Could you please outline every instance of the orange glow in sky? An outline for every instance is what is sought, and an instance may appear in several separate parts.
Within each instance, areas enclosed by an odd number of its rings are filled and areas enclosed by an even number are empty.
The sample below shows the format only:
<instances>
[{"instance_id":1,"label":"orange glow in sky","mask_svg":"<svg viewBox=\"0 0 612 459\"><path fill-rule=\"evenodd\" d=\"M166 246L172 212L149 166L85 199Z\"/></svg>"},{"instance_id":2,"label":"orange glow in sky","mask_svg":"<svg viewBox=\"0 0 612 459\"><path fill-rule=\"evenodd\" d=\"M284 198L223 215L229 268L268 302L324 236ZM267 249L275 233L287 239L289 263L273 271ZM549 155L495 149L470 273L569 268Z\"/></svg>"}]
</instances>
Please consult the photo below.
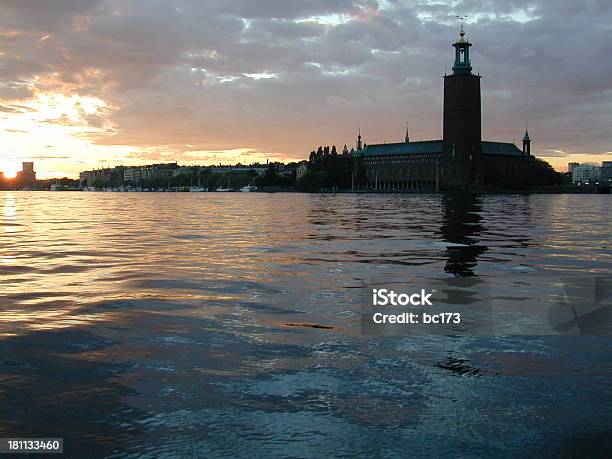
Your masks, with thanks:
<instances>
[{"instance_id":1,"label":"orange glow in sky","mask_svg":"<svg viewBox=\"0 0 612 459\"><path fill-rule=\"evenodd\" d=\"M3 172L6 178L14 178L19 170L21 170L21 165L17 161L9 159L4 158L0 158L0 172Z\"/></svg>"}]
</instances>

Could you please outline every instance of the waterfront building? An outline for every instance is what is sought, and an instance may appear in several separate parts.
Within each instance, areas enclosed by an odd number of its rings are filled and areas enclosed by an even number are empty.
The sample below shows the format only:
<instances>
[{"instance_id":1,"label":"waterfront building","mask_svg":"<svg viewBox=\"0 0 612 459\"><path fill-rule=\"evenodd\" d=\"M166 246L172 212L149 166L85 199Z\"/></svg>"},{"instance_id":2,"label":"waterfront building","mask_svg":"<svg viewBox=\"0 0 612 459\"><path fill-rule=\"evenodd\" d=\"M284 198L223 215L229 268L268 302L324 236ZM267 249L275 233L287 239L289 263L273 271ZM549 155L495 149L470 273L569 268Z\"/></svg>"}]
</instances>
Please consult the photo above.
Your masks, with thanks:
<instances>
[{"instance_id":1,"label":"waterfront building","mask_svg":"<svg viewBox=\"0 0 612 459\"><path fill-rule=\"evenodd\" d=\"M535 160L531 153L531 139L526 128L522 141L522 149L511 143L481 140L481 75L473 75L470 54L471 43L467 40L462 25L457 42L453 43L455 59L451 74L444 76L443 137L439 139L414 142L410 140L408 129L403 142L366 145L359 130L354 154L354 163L352 183L355 188L370 190L430 190L464 188L476 185L504 187L526 186L530 184L537 168L542 167L542 162Z\"/></svg>"},{"instance_id":2,"label":"waterfront building","mask_svg":"<svg viewBox=\"0 0 612 459\"><path fill-rule=\"evenodd\" d=\"M568 173L572 174L575 167L580 165L580 163L576 162L572 162L568 163Z\"/></svg>"},{"instance_id":3,"label":"waterfront building","mask_svg":"<svg viewBox=\"0 0 612 459\"><path fill-rule=\"evenodd\" d=\"M16 183L21 187L30 187L36 183L36 173L34 169L34 162L22 162L22 170L17 172L16 179Z\"/></svg>"},{"instance_id":4,"label":"waterfront building","mask_svg":"<svg viewBox=\"0 0 612 459\"><path fill-rule=\"evenodd\" d=\"M612 161L603 161L602 164L600 171L600 183L603 184L612 185Z\"/></svg>"},{"instance_id":5,"label":"waterfront building","mask_svg":"<svg viewBox=\"0 0 612 459\"><path fill-rule=\"evenodd\" d=\"M178 170L180 166L175 162L171 163L163 163L140 166L123 167L123 183L138 183L145 181L156 179L168 179L174 177L174 172Z\"/></svg>"},{"instance_id":6,"label":"waterfront building","mask_svg":"<svg viewBox=\"0 0 612 459\"><path fill-rule=\"evenodd\" d=\"M187 174L208 172L218 174L225 175L229 173L254 173L259 176L264 175L269 167L267 166L263 166L257 163L252 165L243 165L239 164L235 165L202 166L184 166L174 170L173 174L175 177L182 174Z\"/></svg>"},{"instance_id":7,"label":"waterfront building","mask_svg":"<svg viewBox=\"0 0 612 459\"><path fill-rule=\"evenodd\" d=\"M298 180L302 178L306 173L308 170L308 162L306 161L301 161L298 165L296 169L296 179Z\"/></svg>"},{"instance_id":8,"label":"waterfront building","mask_svg":"<svg viewBox=\"0 0 612 459\"><path fill-rule=\"evenodd\" d=\"M222 165L217 166L211 166L205 169L213 173L223 174L234 173L247 173L253 171L258 175L264 175L269 167L267 166L258 165L248 166L234 166L228 165L226 166Z\"/></svg>"},{"instance_id":9,"label":"waterfront building","mask_svg":"<svg viewBox=\"0 0 612 459\"><path fill-rule=\"evenodd\" d=\"M124 183L139 183L142 179L142 168L135 166L129 166L124 169Z\"/></svg>"},{"instance_id":10,"label":"waterfront building","mask_svg":"<svg viewBox=\"0 0 612 459\"><path fill-rule=\"evenodd\" d=\"M88 171L79 172L79 186L83 188L117 186L123 185L124 166L117 166L113 168L104 168Z\"/></svg>"},{"instance_id":11,"label":"waterfront building","mask_svg":"<svg viewBox=\"0 0 612 459\"><path fill-rule=\"evenodd\" d=\"M200 168L196 166L197 167L191 166L192 167L186 166L180 166L172 171L172 176L175 177L182 175L191 174L199 172Z\"/></svg>"},{"instance_id":12,"label":"waterfront building","mask_svg":"<svg viewBox=\"0 0 612 459\"><path fill-rule=\"evenodd\" d=\"M577 165L573 168L572 177L572 182L575 184L594 184L598 182L600 177L600 167L594 164L585 163Z\"/></svg>"},{"instance_id":13,"label":"waterfront building","mask_svg":"<svg viewBox=\"0 0 612 459\"><path fill-rule=\"evenodd\" d=\"M93 171L83 171L79 173L79 186L82 188L88 188L92 186L93 182Z\"/></svg>"}]
</instances>

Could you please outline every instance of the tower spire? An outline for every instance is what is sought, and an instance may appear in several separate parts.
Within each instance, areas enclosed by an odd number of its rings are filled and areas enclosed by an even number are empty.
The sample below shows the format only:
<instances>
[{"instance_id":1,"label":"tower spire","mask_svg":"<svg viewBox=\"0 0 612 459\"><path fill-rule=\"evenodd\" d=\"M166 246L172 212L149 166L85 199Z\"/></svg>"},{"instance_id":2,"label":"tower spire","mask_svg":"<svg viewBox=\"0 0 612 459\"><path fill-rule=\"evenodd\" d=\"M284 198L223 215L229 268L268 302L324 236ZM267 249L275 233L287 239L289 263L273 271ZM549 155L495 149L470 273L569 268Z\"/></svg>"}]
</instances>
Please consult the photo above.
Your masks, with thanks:
<instances>
[{"instance_id":1,"label":"tower spire","mask_svg":"<svg viewBox=\"0 0 612 459\"><path fill-rule=\"evenodd\" d=\"M465 37L465 32L463 28L463 24L461 24L459 35L459 39L452 45L455 49L455 61L453 67L453 74L471 74L472 68L469 53L469 49L472 45Z\"/></svg>"},{"instance_id":2,"label":"tower spire","mask_svg":"<svg viewBox=\"0 0 612 459\"><path fill-rule=\"evenodd\" d=\"M356 148L358 150L362 150L362 140L360 127L359 126L358 133Z\"/></svg>"},{"instance_id":3,"label":"tower spire","mask_svg":"<svg viewBox=\"0 0 612 459\"><path fill-rule=\"evenodd\" d=\"M526 120L525 125L525 134L523 138L523 154L528 155L530 155L530 146L531 140L528 131L528 125Z\"/></svg>"},{"instance_id":4,"label":"tower spire","mask_svg":"<svg viewBox=\"0 0 612 459\"><path fill-rule=\"evenodd\" d=\"M409 143L410 142L409 135L409 123L407 120L406 124L405 141L405 143Z\"/></svg>"}]
</instances>

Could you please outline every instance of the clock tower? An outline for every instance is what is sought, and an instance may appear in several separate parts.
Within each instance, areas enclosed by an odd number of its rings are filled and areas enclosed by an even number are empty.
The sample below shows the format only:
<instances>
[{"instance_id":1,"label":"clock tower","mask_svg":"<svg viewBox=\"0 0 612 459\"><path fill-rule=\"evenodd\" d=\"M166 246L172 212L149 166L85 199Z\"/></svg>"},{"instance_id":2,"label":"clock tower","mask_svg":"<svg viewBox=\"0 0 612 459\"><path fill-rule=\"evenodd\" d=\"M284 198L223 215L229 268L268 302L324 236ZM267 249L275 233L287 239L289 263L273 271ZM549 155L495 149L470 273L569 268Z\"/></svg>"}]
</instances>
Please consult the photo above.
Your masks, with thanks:
<instances>
[{"instance_id":1,"label":"clock tower","mask_svg":"<svg viewBox=\"0 0 612 459\"><path fill-rule=\"evenodd\" d=\"M480 75L472 75L472 69L470 57L470 49L472 45L465 37L465 33L462 25L458 40L452 45L455 49L455 61L452 69L453 73L444 77L443 149L443 184L449 188L459 188L474 184L479 183L482 171L480 166L481 146L481 114Z\"/></svg>"}]
</instances>

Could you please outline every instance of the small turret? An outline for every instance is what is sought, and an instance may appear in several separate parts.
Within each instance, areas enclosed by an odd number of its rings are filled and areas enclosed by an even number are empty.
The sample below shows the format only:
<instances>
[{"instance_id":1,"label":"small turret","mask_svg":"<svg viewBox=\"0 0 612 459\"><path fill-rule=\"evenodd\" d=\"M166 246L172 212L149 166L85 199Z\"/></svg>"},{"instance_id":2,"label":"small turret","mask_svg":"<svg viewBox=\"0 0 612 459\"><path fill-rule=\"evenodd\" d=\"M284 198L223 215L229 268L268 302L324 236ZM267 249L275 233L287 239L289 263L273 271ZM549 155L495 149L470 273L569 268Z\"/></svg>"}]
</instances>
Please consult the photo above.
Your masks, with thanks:
<instances>
[{"instance_id":1,"label":"small turret","mask_svg":"<svg viewBox=\"0 0 612 459\"><path fill-rule=\"evenodd\" d=\"M523 154L526 155L530 155L530 146L531 140L529 136L527 124L526 122L526 129L525 134L523 138Z\"/></svg>"}]
</instances>

